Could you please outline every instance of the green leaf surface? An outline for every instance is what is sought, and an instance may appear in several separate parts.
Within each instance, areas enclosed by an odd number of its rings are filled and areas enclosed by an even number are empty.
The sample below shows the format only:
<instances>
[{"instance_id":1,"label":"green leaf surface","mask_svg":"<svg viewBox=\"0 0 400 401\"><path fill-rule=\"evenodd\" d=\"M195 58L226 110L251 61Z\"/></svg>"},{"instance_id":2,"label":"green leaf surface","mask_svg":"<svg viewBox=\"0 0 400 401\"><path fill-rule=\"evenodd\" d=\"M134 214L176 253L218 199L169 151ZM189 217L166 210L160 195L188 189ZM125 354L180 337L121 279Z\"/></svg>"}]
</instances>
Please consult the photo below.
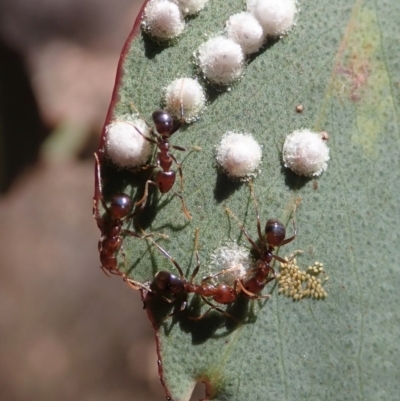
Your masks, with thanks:
<instances>
[{"instance_id":1,"label":"green leaf surface","mask_svg":"<svg viewBox=\"0 0 400 401\"><path fill-rule=\"evenodd\" d=\"M196 264L194 253L194 232L199 229L200 278L208 274L211 253L229 240L248 245L237 224L224 210L227 205L243 223L253 238L257 238L254 205L247 185L230 182L215 169L214 150L226 130L251 132L263 146L262 173L253 181L262 221L275 217L289 224L295 198L303 198L296 215L298 237L279 251L282 257L298 249L305 250L297 261L304 268L318 260L323 262L330 278L325 287L329 295L325 300L304 299L297 302L278 294L277 287L270 284L264 291L273 293L268 301L240 300L229 310L243 319L239 325L215 310L199 321L189 320L188 315L208 310L197 297L190 298L190 309L164 320L157 334L165 383L174 401L187 401L197 381L206 381L211 396L220 401L311 400L397 400L400 393L400 318L399 229L400 199L399 122L400 88L399 24L400 4L397 0L305 0L300 2L296 26L288 35L269 44L249 60L244 77L229 90L217 91L208 86L210 101L200 120L183 128L173 136L172 143L182 147L201 146L201 151L173 152L183 165L184 199L193 219L189 222L182 212L179 197L154 192L145 210L136 222L148 232L167 234L169 239L155 237L157 242L173 256L189 277ZM120 85L116 89L108 120L132 113L131 102L149 122L152 112L160 107L164 87L177 77L197 75L191 54L209 37L220 32L229 16L243 9L243 1L212 0L196 17L189 19L183 36L170 46L159 46L140 33L127 47L128 52L122 65ZM299 178L282 167L281 150L285 135L304 127L329 133L330 159L328 169L317 181ZM121 258L121 268L135 280L146 283L161 268L177 273L173 265L149 242L128 236L123 240L127 263ZM103 162L102 171L105 200L114 192L123 190L139 200L148 174L119 171ZM161 314L170 312L170 305L158 299L152 306ZM296 113L295 106L304 105L304 113Z\"/></svg>"}]
</instances>

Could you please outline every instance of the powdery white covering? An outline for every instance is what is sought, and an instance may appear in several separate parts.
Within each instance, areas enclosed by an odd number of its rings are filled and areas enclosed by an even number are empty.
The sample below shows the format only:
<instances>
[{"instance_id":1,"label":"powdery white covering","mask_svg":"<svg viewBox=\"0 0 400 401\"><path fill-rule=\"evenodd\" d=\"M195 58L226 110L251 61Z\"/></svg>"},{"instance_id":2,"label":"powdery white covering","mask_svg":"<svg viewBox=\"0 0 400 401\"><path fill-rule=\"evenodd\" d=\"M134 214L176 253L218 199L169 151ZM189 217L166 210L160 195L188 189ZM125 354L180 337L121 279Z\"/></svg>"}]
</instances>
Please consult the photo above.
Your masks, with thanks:
<instances>
[{"instance_id":1,"label":"powdery white covering","mask_svg":"<svg viewBox=\"0 0 400 401\"><path fill-rule=\"evenodd\" d=\"M252 14L248 12L243 12L232 15L226 23L226 33L228 37L240 45L245 54L250 54L258 51L264 43L265 35L260 24Z\"/></svg>"},{"instance_id":2,"label":"powdery white covering","mask_svg":"<svg viewBox=\"0 0 400 401\"><path fill-rule=\"evenodd\" d=\"M283 157L284 165L299 175L310 176L317 176L327 169L327 162L329 159L329 149L326 143L325 136L320 133L313 132L307 129L295 131L287 136L283 148Z\"/></svg>"},{"instance_id":3,"label":"powdery white covering","mask_svg":"<svg viewBox=\"0 0 400 401\"><path fill-rule=\"evenodd\" d=\"M254 267L254 262L249 253L249 249L235 243L231 243L220 247L211 253L210 274L216 274L225 270L230 270L225 273L217 277L215 281L218 282L222 282L229 285L233 285L236 279L241 277L252 268Z\"/></svg>"},{"instance_id":4,"label":"powdery white covering","mask_svg":"<svg viewBox=\"0 0 400 401\"><path fill-rule=\"evenodd\" d=\"M152 150L152 144L144 138L137 132L136 128L142 133L148 137L150 136L148 128L144 121L138 119L131 122L125 121L117 121L110 124L106 127L105 149L106 155L114 164L122 168L130 168L139 166L145 164L149 158Z\"/></svg>"},{"instance_id":5,"label":"powdery white covering","mask_svg":"<svg viewBox=\"0 0 400 401\"><path fill-rule=\"evenodd\" d=\"M243 75L244 61L244 54L240 46L231 39L222 36L218 36L208 40L199 47L197 57L199 66L206 78L215 83L225 85L232 83Z\"/></svg>"},{"instance_id":6,"label":"powdery white covering","mask_svg":"<svg viewBox=\"0 0 400 401\"><path fill-rule=\"evenodd\" d=\"M175 3L179 6L179 7L183 15L192 15L197 13L203 9L208 0L170 0Z\"/></svg>"},{"instance_id":7,"label":"powdery white covering","mask_svg":"<svg viewBox=\"0 0 400 401\"><path fill-rule=\"evenodd\" d=\"M217 148L216 157L217 162L224 172L229 176L233 178L245 178L255 174L258 167L261 161L262 153L261 147L255 139L250 134L231 132L226 132Z\"/></svg>"},{"instance_id":8,"label":"powdery white covering","mask_svg":"<svg viewBox=\"0 0 400 401\"><path fill-rule=\"evenodd\" d=\"M150 0L145 7L142 24L145 30L153 37L162 40L172 39L178 36L183 32L185 25L184 19L178 5L167 0Z\"/></svg>"},{"instance_id":9,"label":"powdery white covering","mask_svg":"<svg viewBox=\"0 0 400 401\"><path fill-rule=\"evenodd\" d=\"M291 29L294 23L294 19L296 12L296 4L295 0L247 0L247 10L254 15L261 25L264 31L265 35L278 36L285 34Z\"/></svg>"},{"instance_id":10,"label":"powdery white covering","mask_svg":"<svg viewBox=\"0 0 400 401\"><path fill-rule=\"evenodd\" d=\"M181 103L183 108L183 117L186 122L192 122L196 120L199 114L205 106L206 98L203 88L197 81L191 78L180 78L175 80L166 88L165 97L166 110L175 118L180 119L181 117Z\"/></svg>"}]
</instances>

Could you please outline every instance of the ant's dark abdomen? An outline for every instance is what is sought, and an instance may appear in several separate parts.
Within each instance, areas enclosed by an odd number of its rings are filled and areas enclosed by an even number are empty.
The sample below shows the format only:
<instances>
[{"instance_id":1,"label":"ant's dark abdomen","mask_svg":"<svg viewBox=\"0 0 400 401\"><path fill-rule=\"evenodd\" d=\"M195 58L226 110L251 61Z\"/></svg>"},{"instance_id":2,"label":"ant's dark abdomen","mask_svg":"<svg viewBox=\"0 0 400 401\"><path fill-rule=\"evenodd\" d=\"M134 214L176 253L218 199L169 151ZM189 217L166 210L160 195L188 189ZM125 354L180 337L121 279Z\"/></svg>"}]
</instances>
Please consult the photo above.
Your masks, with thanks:
<instances>
[{"instance_id":1,"label":"ant's dark abdomen","mask_svg":"<svg viewBox=\"0 0 400 401\"><path fill-rule=\"evenodd\" d=\"M159 171L155 177L155 181L161 193L165 193L170 191L173 186L175 182L176 177L176 173L173 171Z\"/></svg>"}]
</instances>

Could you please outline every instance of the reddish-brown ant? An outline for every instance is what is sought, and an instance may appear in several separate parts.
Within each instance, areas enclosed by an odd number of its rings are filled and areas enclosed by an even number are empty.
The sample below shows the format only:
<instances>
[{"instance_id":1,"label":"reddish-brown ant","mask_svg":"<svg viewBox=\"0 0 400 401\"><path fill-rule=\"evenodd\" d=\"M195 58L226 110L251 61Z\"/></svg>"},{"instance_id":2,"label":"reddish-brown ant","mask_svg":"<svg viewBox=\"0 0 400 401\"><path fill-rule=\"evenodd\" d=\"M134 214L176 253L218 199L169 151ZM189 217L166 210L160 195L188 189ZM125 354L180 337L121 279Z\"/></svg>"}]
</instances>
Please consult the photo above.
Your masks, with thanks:
<instances>
[{"instance_id":1,"label":"reddish-brown ant","mask_svg":"<svg viewBox=\"0 0 400 401\"><path fill-rule=\"evenodd\" d=\"M171 191L176 179L176 171L171 169L173 163L176 164L180 178L180 185L181 191L183 186L183 177L181 165L170 151L171 148L181 151L187 151L182 147L170 144L170 137L183 125L183 118L175 125L171 114L164 110L158 110L152 113L155 130L150 128L150 132L153 138L150 138L144 135L135 127L138 133L151 143L155 144L158 148L158 152L156 156L156 166L148 165L143 168L160 168L155 174L154 180L147 180L146 182L143 196L135 205L144 208L148 197L148 188L150 184L156 186L162 194ZM173 193L179 197L182 203L183 212L188 219L192 219L185 205L182 195L176 192Z\"/></svg>"},{"instance_id":2,"label":"reddish-brown ant","mask_svg":"<svg viewBox=\"0 0 400 401\"><path fill-rule=\"evenodd\" d=\"M102 195L102 189L99 156L95 152L96 166L96 179L93 210L93 215L101 232L101 237L98 243L98 247L100 255L101 268L107 276L107 272L121 275L117 267L118 263L116 253L122 249L122 245L123 239L121 235L122 233L139 238L143 238L147 237L130 230L122 229L123 224L126 219L134 215L131 212L132 206L132 202L129 196L122 193L118 193L112 196L110 206L107 205ZM106 217L104 218L101 216L99 208L99 200L106 212Z\"/></svg>"},{"instance_id":3,"label":"reddish-brown ant","mask_svg":"<svg viewBox=\"0 0 400 401\"><path fill-rule=\"evenodd\" d=\"M291 242L295 239L297 232L295 222L293 219L294 232L293 236L286 238L286 230L284 225L279 220L273 219L269 219L266 223L264 231L266 234L262 235L259 212L253 189L252 183L249 182L250 190L255 206L258 237L258 243L252 239L245 229L243 224L239 222L240 229L258 256L257 266L238 280L237 284L247 297L254 298L260 298L258 294L262 291L266 284L274 279L276 275L274 269L270 264L274 258L283 263L288 263L286 260L273 253L276 248ZM226 208L226 211L238 221L236 217L230 209Z\"/></svg>"},{"instance_id":4,"label":"reddish-brown ant","mask_svg":"<svg viewBox=\"0 0 400 401\"><path fill-rule=\"evenodd\" d=\"M197 248L195 251L197 263L189 280L186 279L182 269L176 260L164 249L156 242L152 241L162 254L171 261L179 272L179 277L167 271L159 271L156 275L151 283L146 285L141 284L129 279L125 280L135 289L140 288L144 289L147 294L152 294L160 296L166 301L174 304L177 300L181 300L180 310L185 309L187 300L187 294L192 293L198 294L210 307L208 311L199 317L191 318L197 320L203 318L212 308L232 318L229 314L210 302L207 298L212 298L212 300L220 304L229 304L233 302L237 299L237 293L236 288L226 284L210 284L209 282L214 276L207 277L201 281L201 284L195 284L193 281L200 268L200 262ZM196 229L196 245L198 232ZM143 301L146 303L146 299Z\"/></svg>"},{"instance_id":5,"label":"reddish-brown ant","mask_svg":"<svg viewBox=\"0 0 400 401\"><path fill-rule=\"evenodd\" d=\"M266 285L275 278L275 272L269 263L274 259L287 263L285 259L273 254L275 247L283 245L293 240L296 235L296 228L293 237L285 239L285 227L277 220L269 219L265 228L265 236L261 235L260 217L256 206L257 218L257 226L260 242L260 247L251 238L241 224L242 231L259 256L256 267L243 275L235 279L233 285L225 283L212 283L216 278L236 269L236 266L205 278L198 285L193 282L200 268L200 263L197 248L195 251L197 263L189 280L185 278L182 268L172 256L156 242L152 241L162 254L171 261L179 272L179 277L167 271L159 271L149 285L143 285L127 279L135 289L139 287L144 288L147 294L154 294L160 296L169 303L174 303L179 299L181 303L180 310L186 309L187 293L197 293L210 308L200 316L190 318L197 320L202 318L212 310L216 310L235 320L235 318L211 302L207 298L219 304L228 305L236 301L241 292L248 299L268 299L271 295L259 295ZM196 229L196 245L198 233ZM231 211L226 210L235 217Z\"/></svg>"}]
</instances>

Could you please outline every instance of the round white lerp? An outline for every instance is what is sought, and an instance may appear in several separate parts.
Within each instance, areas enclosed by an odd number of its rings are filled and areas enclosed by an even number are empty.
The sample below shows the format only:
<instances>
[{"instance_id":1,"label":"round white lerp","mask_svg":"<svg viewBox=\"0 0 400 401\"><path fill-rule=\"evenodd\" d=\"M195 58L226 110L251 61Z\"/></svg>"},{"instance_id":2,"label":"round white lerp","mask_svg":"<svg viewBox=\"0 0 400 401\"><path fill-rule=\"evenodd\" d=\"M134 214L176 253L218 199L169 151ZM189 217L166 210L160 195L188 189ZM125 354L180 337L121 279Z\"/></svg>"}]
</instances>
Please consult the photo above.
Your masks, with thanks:
<instances>
[{"instance_id":1,"label":"round white lerp","mask_svg":"<svg viewBox=\"0 0 400 401\"><path fill-rule=\"evenodd\" d=\"M142 23L143 28L153 37L160 40L168 40L173 39L180 35L184 31L185 23L182 14L177 4L175 4L167 0L150 0L147 4L144 11Z\"/></svg>"},{"instance_id":2,"label":"round white lerp","mask_svg":"<svg viewBox=\"0 0 400 401\"><path fill-rule=\"evenodd\" d=\"M124 168L133 168L145 164L149 158L152 150L151 143L138 133L137 129L144 135L148 137L150 136L148 128L144 121L139 119L131 121L117 121L110 124L106 127L105 150L106 156L117 166Z\"/></svg>"},{"instance_id":3,"label":"round white lerp","mask_svg":"<svg viewBox=\"0 0 400 401\"><path fill-rule=\"evenodd\" d=\"M299 175L308 176L317 176L326 170L329 157L329 149L326 143L325 137L323 134L313 132L307 129L295 131L286 137L283 148L283 159L284 165Z\"/></svg>"},{"instance_id":4,"label":"round white lerp","mask_svg":"<svg viewBox=\"0 0 400 401\"><path fill-rule=\"evenodd\" d=\"M294 19L296 12L296 0L247 0L247 10L258 20L262 27L265 35L274 36L278 36L283 35L291 29L294 23Z\"/></svg>"},{"instance_id":5,"label":"round white lerp","mask_svg":"<svg viewBox=\"0 0 400 401\"><path fill-rule=\"evenodd\" d=\"M222 282L228 285L233 285L236 279L238 279L254 267L254 262L250 255L248 248L246 248L235 243L231 243L220 247L211 253L210 275L214 275L223 271L227 271L222 275L218 276L219 280L217 279L218 282Z\"/></svg>"},{"instance_id":6,"label":"round white lerp","mask_svg":"<svg viewBox=\"0 0 400 401\"><path fill-rule=\"evenodd\" d=\"M212 82L221 85L228 85L239 79L243 73L245 57L240 45L239 45L231 39L222 36L218 36L210 39L204 43L199 47L197 57L199 66L205 77Z\"/></svg>"},{"instance_id":7,"label":"round white lerp","mask_svg":"<svg viewBox=\"0 0 400 401\"><path fill-rule=\"evenodd\" d=\"M217 148L216 155L216 161L220 167L229 177L242 179L255 175L262 158L262 151L261 147L257 142L250 134L231 132L226 132Z\"/></svg>"},{"instance_id":8,"label":"round white lerp","mask_svg":"<svg viewBox=\"0 0 400 401\"><path fill-rule=\"evenodd\" d=\"M208 0L171 0L172 2L176 3L179 7L184 16L189 15L193 15L197 13L203 9Z\"/></svg>"},{"instance_id":9,"label":"round white lerp","mask_svg":"<svg viewBox=\"0 0 400 401\"><path fill-rule=\"evenodd\" d=\"M165 108L171 115L177 119L183 118L185 122L192 122L196 120L205 106L206 98L203 88L197 81L191 78L180 78L175 80L166 88L165 95ZM183 115L181 116L182 111L183 111Z\"/></svg>"},{"instance_id":10,"label":"round white lerp","mask_svg":"<svg viewBox=\"0 0 400 401\"><path fill-rule=\"evenodd\" d=\"M233 15L229 18L226 24L226 33L228 37L240 45L243 51L247 55L258 51L262 46L265 39L265 35L261 26L255 17L250 12L242 12Z\"/></svg>"}]
</instances>

